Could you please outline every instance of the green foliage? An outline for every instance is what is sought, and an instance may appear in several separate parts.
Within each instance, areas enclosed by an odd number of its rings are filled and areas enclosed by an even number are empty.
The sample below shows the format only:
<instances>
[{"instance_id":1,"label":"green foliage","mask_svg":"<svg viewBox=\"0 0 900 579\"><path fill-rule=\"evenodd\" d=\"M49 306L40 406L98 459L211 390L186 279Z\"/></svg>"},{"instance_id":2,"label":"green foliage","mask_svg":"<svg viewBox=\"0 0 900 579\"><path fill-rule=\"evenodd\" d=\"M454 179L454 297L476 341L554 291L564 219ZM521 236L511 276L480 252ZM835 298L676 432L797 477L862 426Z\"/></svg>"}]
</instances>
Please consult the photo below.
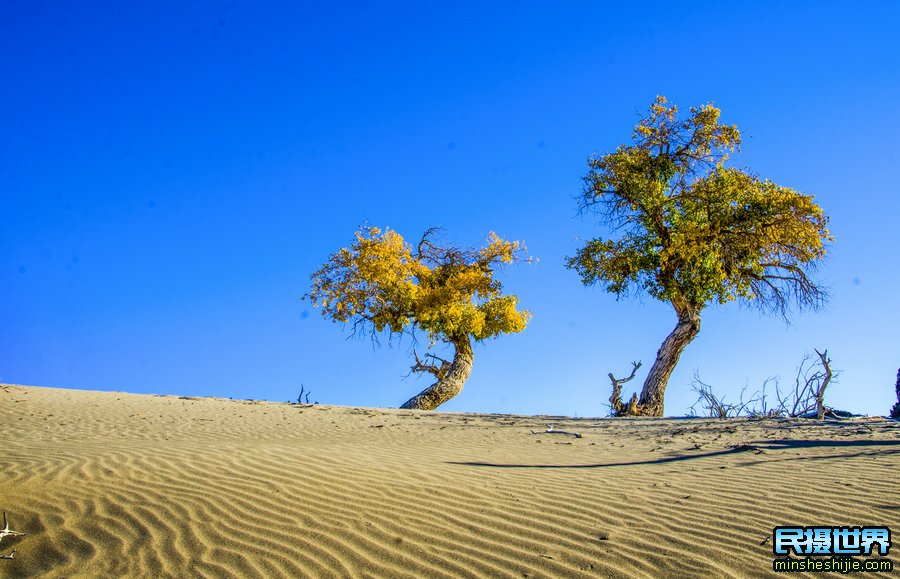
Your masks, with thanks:
<instances>
[{"instance_id":1,"label":"green foliage","mask_svg":"<svg viewBox=\"0 0 900 579\"><path fill-rule=\"evenodd\" d=\"M676 106L668 106L665 97L658 97L634 130L632 146L620 146L615 152L589 159L589 170L579 202L580 210L597 214L618 236L590 240L566 264L580 275L585 285L598 284L620 297L635 289L673 304L677 311L699 311L710 301L724 303L741 298L784 314L789 301L815 308L824 298L823 290L810 280L806 271L825 255L824 243L832 239L827 228L828 219L811 197L725 164L729 154L740 147L741 137L737 127L719 123L720 111L711 104L691 108L689 118L679 119Z\"/></svg>"},{"instance_id":2,"label":"green foliage","mask_svg":"<svg viewBox=\"0 0 900 579\"><path fill-rule=\"evenodd\" d=\"M491 232L486 247L475 250L440 247L431 242L436 230L428 230L415 251L395 230L366 227L359 230L352 245L335 253L312 276L312 290L304 297L322 309L323 316L337 322L352 322L356 330L365 329L378 333L387 330L391 335L418 329L425 331L431 341L442 340L453 342L470 337L480 341L501 334L523 331L530 317L530 312L517 310L518 298L513 295L503 295L501 283L494 278L494 268L512 262L525 250L521 243L505 241Z\"/></svg>"}]
</instances>

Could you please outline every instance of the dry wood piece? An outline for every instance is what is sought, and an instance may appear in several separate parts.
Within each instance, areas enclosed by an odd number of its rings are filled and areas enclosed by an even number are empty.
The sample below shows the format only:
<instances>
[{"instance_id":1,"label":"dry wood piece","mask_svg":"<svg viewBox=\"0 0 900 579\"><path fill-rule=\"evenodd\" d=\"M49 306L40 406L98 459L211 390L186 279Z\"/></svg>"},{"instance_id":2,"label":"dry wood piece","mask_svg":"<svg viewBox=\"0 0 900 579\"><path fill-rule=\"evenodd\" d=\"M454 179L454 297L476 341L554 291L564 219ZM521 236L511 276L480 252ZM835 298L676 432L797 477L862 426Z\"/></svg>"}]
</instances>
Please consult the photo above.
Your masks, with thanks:
<instances>
[{"instance_id":1,"label":"dry wood piece","mask_svg":"<svg viewBox=\"0 0 900 579\"><path fill-rule=\"evenodd\" d=\"M824 420L826 409L823 402L825 390L833 376L827 349L823 352L819 352L816 348L816 353L819 357L825 373L821 375L820 384L815 393L817 416L817 420Z\"/></svg>"},{"instance_id":2,"label":"dry wood piece","mask_svg":"<svg viewBox=\"0 0 900 579\"><path fill-rule=\"evenodd\" d=\"M641 361L632 362L633 368L631 373L628 377L620 379L615 378L611 371L608 375L612 383L612 393L609 400L611 408L611 412L613 416L619 416L634 415L638 414L637 407L638 401L637 394L634 394L628 404L623 403L621 396L622 384L626 383L634 378L637 371L641 366Z\"/></svg>"},{"instance_id":3,"label":"dry wood piece","mask_svg":"<svg viewBox=\"0 0 900 579\"><path fill-rule=\"evenodd\" d=\"M26 533L18 532L14 531L10 529L5 512L3 512L3 527L0 531L0 542L4 537L11 536L13 537L18 536L24 536ZM9 554L0 556L0 559L10 560L13 559L16 551L14 550Z\"/></svg>"},{"instance_id":4,"label":"dry wood piece","mask_svg":"<svg viewBox=\"0 0 900 579\"><path fill-rule=\"evenodd\" d=\"M577 438L582 438L582 435L579 433L553 429L553 425L548 425L547 430L543 431L539 431L531 430L532 434L556 434L569 435L573 436Z\"/></svg>"},{"instance_id":5,"label":"dry wood piece","mask_svg":"<svg viewBox=\"0 0 900 579\"><path fill-rule=\"evenodd\" d=\"M7 520L6 514L7 513L3 512L3 521L4 527L0 531L0 541L7 536L24 536L26 533L17 532L10 529Z\"/></svg>"}]
</instances>

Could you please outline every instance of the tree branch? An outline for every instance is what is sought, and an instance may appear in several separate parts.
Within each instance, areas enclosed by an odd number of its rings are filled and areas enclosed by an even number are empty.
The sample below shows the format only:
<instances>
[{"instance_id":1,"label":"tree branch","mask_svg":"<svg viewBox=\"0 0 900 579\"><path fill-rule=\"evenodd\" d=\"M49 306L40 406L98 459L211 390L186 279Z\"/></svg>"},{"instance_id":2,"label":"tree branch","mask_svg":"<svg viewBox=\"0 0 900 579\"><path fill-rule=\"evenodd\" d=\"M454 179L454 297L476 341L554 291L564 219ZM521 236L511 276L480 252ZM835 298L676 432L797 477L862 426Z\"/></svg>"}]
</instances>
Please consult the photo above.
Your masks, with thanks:
<instances>
[{"instance_id":1,"label":"tree branch","mask_svg":"<svg viewBox=\"0 0 900 579\"><path fill-rule=\"evenodd\" d=\"M438 381L443 380L449 370L452 363L449 361L427 352L424 357L440 362L440 365L423 362L418 356L415 350L413 350L414 357L417 363L411 367L411 373L421 373L425 372L433 374L436 377Z\"/></svg>"},{"instance_id":2,"label":"tree branch","mask_svg":"<svg viewBox=\"0 0 900 579\"><path fill-rule=\"evenodd\" d=\"M630 375L626 378L618 379L610 372L608 375L612 384L612 393L609 400L613 416L620 416L624 414L626 407L621 398L622 385L635 377L637 371L641 366L641 361L632 362L633 367ZM635 393L627 407L631 407L637 403L637 397Z\"/></svg>"}]
</instances>

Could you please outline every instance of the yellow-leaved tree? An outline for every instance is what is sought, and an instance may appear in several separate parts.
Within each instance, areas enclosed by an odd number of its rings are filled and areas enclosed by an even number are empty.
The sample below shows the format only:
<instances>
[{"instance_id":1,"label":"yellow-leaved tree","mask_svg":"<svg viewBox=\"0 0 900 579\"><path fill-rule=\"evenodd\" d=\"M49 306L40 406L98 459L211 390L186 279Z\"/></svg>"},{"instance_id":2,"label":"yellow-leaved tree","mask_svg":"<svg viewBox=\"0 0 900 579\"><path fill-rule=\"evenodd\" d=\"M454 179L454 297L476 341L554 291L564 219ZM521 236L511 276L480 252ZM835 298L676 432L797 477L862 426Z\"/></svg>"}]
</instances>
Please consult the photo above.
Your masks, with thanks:
<instances>
[{"instance_id":1,"label":"yellow-leaved tree","mask_svg":"<svg viewBox=\"0 0 900 579\"><path fill-rule=\"evenodd\" d=\"M711 104L691 108L688 118L679 118L677 107L668 105L665 97L658 97L633 132L633 145L623 145L610 154L591 157L579 204L580 210L598 215L613 235L588 241L566 264L580 275L585 285L598 284L619 297L635 290L671 304L678 318L675 328L663 342L643 386L639 400L635 395L629 404L611 398L614 414L662 416L665 386L684 348L696 337L700 328L700 313L707 304L742 300L785 315L791 301L802 307L819 307L825 298L824 290L809 277L812 269L825 255L825 242L832 240L827 228L828 218L812 197L725 164L729 153L740 147L742 137L736 126L719 123L720 111Z\"/></svg>"},{"instance_id":2,"label":"yellow-leaved tree","mask_svg":"<svg viewBox=\"0 0 900 579\"><path fill-rule=\"evenodd\" d=\"M473 362L472 343L507 333L521 332L527 325L531 313L517 309L518 299L515 295L503 295L500 281L494 278L494 268L523 258L524 248L521 243L506 241L491 232L487 245L479 249L463 249L439 246L435 240L438 229L428 229L414 250L395 230L364 227L357 231L351 247L339 250L311 276L312 288L304 297L322 310L323 316L333 321L353 324L354 332L387 333L390 338L406 333L424 332L431 344L445 342L454 348L453 360L445 360L434 354L426 354L424 362L413 350L415 361L412 372L434 374L436 382L403 404L401 408L433 410L459 393L471 373Z\"/></svg>"}]
</instances>

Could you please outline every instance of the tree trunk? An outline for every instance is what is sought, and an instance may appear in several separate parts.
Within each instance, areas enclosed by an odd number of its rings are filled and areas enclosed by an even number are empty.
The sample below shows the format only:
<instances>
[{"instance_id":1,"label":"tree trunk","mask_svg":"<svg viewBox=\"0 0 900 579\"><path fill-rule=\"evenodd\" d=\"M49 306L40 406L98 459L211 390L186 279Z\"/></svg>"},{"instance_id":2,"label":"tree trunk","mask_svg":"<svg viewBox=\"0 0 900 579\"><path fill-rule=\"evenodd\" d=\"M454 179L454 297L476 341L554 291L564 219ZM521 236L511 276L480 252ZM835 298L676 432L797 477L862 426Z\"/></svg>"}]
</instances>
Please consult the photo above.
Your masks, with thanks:
<instances>
[{"instance_id":1,"label":"tree trunk","mask_svg":"<svg viewBox=\"0 0 900 579\"><path fill-rule=\"evenodd\" d=\"M683 350L697 335L700 329L700 322L699 311L689 308L682 308L678 313L678 321L675 328L664 341L658 351L656 359L645 380L641 394L636 406L629 405L629 414L649 416L663 416L664 400L664 395L668 380L678 361Z\"/></svg>"},{"instance_id":2,"label":"tree trunk","mask_svg":"<svg viewBox=\"0 0 900 579\"><path fill-rule=\"evenodd\" d=\"M400 408L407 409L434 410L460 393L471 372L473 364L473 352L469 337L466 336L452 342L455 349L454 358L447 373L435 383L403 404Z\"/></svg>"}]
</instances>

